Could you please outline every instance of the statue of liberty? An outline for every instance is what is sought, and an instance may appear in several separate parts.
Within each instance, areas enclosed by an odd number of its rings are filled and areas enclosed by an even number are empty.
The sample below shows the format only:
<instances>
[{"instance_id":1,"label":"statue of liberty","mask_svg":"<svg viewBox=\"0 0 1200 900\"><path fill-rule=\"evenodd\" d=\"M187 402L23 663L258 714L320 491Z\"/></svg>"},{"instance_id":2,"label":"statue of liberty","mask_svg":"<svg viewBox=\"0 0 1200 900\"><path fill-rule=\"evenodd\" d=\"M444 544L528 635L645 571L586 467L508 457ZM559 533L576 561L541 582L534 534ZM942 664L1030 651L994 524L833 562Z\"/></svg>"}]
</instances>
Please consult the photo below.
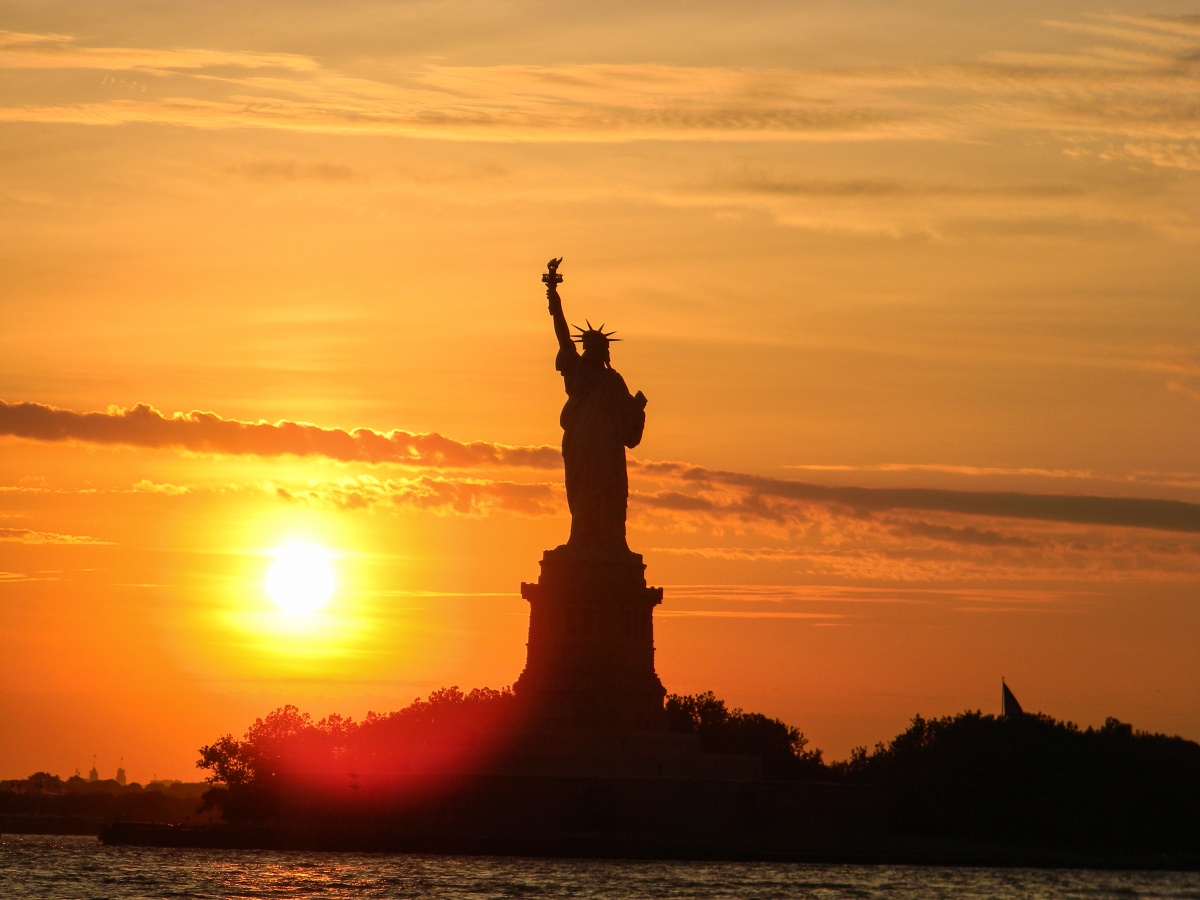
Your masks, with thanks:
<instances>
[{"instance_id":1,"label":"statue of liberty","mask_svg":"<svg viewBox=\"0 0 1200 900\"><path fill-rule=\"evenodd\" d=\"M613 333L592 327L589 320L585 329L574 326L580 334L572 337L556 286L563 280L556 270L562 259L551 260L543 279L559 347L555 368L563 375L567 397L560 418L567 498L572 519L568 549L594 555L610 556L629 553L625 532L628 489L625 449L636 447L641 439L645 421L646 398L641 392L631 395L623 378L611 367L609 348Z\"/></svg>"}]
</instances>

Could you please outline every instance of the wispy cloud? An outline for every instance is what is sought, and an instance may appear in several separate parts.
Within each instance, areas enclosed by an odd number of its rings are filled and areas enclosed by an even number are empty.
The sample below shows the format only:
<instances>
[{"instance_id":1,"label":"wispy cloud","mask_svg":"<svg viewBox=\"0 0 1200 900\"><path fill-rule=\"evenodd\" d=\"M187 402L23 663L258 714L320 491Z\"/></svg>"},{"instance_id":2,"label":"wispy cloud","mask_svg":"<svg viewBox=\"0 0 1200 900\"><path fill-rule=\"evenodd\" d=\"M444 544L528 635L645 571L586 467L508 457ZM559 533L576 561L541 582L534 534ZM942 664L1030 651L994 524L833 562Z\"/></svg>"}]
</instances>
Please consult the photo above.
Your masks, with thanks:
<instances>
[{"instance_id":1,"label":"wispy cloud","mask_svg":"<svg viewBox=\"0 0 1200 900\"><path fill-rule=\"evenodd\" d=\"M769 197L786 197L828 199L882 199L917 200L933 198L979 198L1050 199L1079 197L1084 191L1079 185L1050 183L1032 183L1001 185L983 185L906 181L891 179L821 180L787 177L768 171L744 166L740 171L728 173L717 179L712 186L716 190L726 189L735 194L758 194Z\"/></svg>"},{"instance_id":2,"label":"wispy cloud","mask_svg":"<svg viewBox=\"0 0 1200 900\"><path fill-rule=\"evenodd\" d=\"M0 584L9 583L16 583L45 580L30 576L23 573L0 571Z\"/></svg>"},{"instance_id":3,"label":"wispy cloud","mask_svg":"<svg viewBox=\"0 0 1200 900\"><path fill-rule=\"evenodd\" d=\"M349 509L374 508L382 505L416 509L441 514L484 516L495 511L524 515L546 515L559 512L566 506L562 489L556 485L480 479L423 476L407 479L377 479L369 476L324 482L311 482L301 486L264 484L263 489L287 501Z\"/></svg>"},{"instance_id":4,"label":"wispy cloud","mask_svg":"<svg viewBox=\"0 0 1200 900\"><path fill-rule=\"evenodd\" d=\"M1190 354L1182 353L1172 358L1155 360L1150 367L1168 374L1167 386L1168 390L1195 399L1200 399L1200 355L1194 352Z\"/></svg>"},{"instance_id":5,"label":"wispy cloud","mask_svg":"<svg viewBox=\"0 0 1200 900\"><path fill-rule=\"evenodd\" d=\"M84 535L63 534L36 530L25 528L0 527L0 542L10 542L30 544L81 545L104 545L113 543L107 541Z\"/></svg>"},{"instance_id":6,"label":"wispy cloud","mask_svg":"<svg viewBox=\"0 0 1200 900\"><path fill-rule=\"evenodd\" d=\"M997 531L969 526L959 527L916 520L907 522L897 528L897 532L902 535L912 535L931 538L943 542L988 547L1014 547L1031 548L1039 546L1039 542L1025 537L1004 534Z\"/></svg>"},{"instance_id":7,"label":"wispy cloud","mask_svg":"<svg viewBox=\"0 0 1200 900\"><path fill-rule=\"evenodd\" d=\"M253 181L272 182L315 181L320 182L345 182L357 180L361 175L354 169L345 165L330 163L301 163L294 160L264 161L245 165L235 170Z\"/></svg>"},{"instance_id":8,"label":"wispy cloud","mask_svg":"<svg viewBox=\"0 0 1200 900\"><path fill-rule=\"evenodd\" d=\"M930 473L956 475L972 478L994 476L1081 482L1104 482L1166 487L1200 487L1200 472L1178 471L1135 471L1116 474L1080 469L1058 469L1039 467L1019 467L976 466L955 464L905 462L901 463L861 464L789 464L781 468L816 473ZM1168 389L1177 390L1187 387L1176 379L1168 382Z\"/></svg>"},{"instance_id":9,"label":"wispy cloud","mask_svg":"<svg viewBox=\"0 0 1200 900\"><path fill-rule=\"evenodd\" d=\"M1062 469L1052 469L1033 467L1010 467L976 466L924 463L885 463L869 465L830 464L789 464L782 468L818 472L926 472L977 476L986 475L1037 476L1051 478L1088 479L1096 477L1094 472L1086 470Z\"/></svg>"},{"instance_id":10,"label":"wispy cloud","mask_svg":"<svg viewBox=\"0 0 1200 900\"><path fill-rule=\"evenodd\" d=\"M656 617L667 618L722 618L745 619L801 619L825 621L849 619L849 616L843 614L790 611L754 610L684 610L667 608L656 612Z\"/></svg>"},{"instance_id":11,"label":"wispy cloud","mask_svg":"<svg viewBox=\"0 0 1200 900\"><path fill-rule=\"evenodd\" d=\"M1098 594L1095 590L997 587L915 587L899 585L877 586L834 584L803 584L773 585L751 584L679 584L666 586L673 598L686 601L703 600L724 603L823 604L942 605L953 602L968 602L978 605L999 604L1020 606L1061 603L1065 600L1073 602L1091 602ZM656 553L672 552L706 554L706 548L696 548L691 551L674 548L654 548ZM717 552L724 548L707 548Z\"/></svg>"},{"instance_id":12,"label":"wispy cloud","mask_svg":"<svg viewBox=\"0 0 1200 900\"><path fill-rule=\"evenodd\" d=\"M400 71L388 82L349 75L307 55L189 48L86 47L66 35L0 35L0 67L29 73L87 68L145 73L157 79L146 98L118 96L97 100L67 95L54 102L28 101L0 108L0 120L113 125L146 121L205 128L250 127L492 141L793 140L972 140L996 129L1115 136L1114 150L1175 141L1175 150L1144 155L1151 164L1190 167L1200 135L1200 116L1193 101L1200 36L1189 19L1097 15L1076 21L1052 21L1044 26L1100 42L1066 52L999 51L965 64L841 69L692 67L651 64L588 64L467 66L425 65Z\"/></svg>"},{"instance_id":13,"label":"wispy cloud","mask_svg":"<svg viewBox=\"0 0 1200 900\"><path fill-rule=\"evenodd\" d=\"M277 69L294 72L313 72L321 69L320 64L310 57L294 54L235 51L195 48L154 48L90 47L79 44L73 36L58 34L37 34L0 31L0 69L37 69L48 70L93 69L112 71L142 71L152 74L160 74L174 70L203 70L229 68L250 70Z\"/></svg>"},{"instance_id":14,"label":"wispy cloud","mask_svg":"<svg viewBox=\"0 0 1200 900\"><path fill-rule=\"evenodd\" d=\"M919 617L935 609L963 613L1023 614L1036 613L1072 613L1096 601L1099 592L1075 588L1035 589L960 586L951 588L821 584L774 586L743 584L665 585L671 602L655 614L667 618L787 619L808 620L809 624L854 626L876 621L898 605L905 607L905 615ZM674 609L679 604L689 605L684 609Z\"/></svg>"},{"instance_id":15,"label":"wispy cloud","mask_svg":"<svg viewBox=\"0 0 1200 900\"><path fill-rule=\"evenodd\" d=\"M143 479L128 487L84 488L0 486L0 493L78 494L97 495L152 494L172 498L251 495L266 496L292 504L346 510L413 509L437 514L481 517L500 512L528 516L554 515L566 511L565 491L560 483L512 481L442 474L380 479L368 473L331 479L269 480L208 484L180 484ZM15 537L4 538L5 529L0 529L0 540L18 540L16 533L27 529L9 528ZM80 538L77 542L92 542L91 538Z\"/></svg>"},{"instance_id":16,"label":"wispy cloud","mask_svg":"<svg viewBox=\"0 0 1200 900\"><path fill-rule=\"evenodd\" d=\"M936 108L912 108L850 82L819 84L808 72L595 64L570 66L425 67L412 73L402 84L389 85L328 72L246 77L204 76L177 68L172 95L85 101L68 98L56 103L29 103L0 108L0 121L101 125L154 123L203 128L257 128L482 141L580 141L606 143L642 140L812 140L829 141L940 138L954 131ZM125 61L135 71L171 71L170 59L127 59L119 52L80 59L79 66L120 69ZM20 68L54 68L55 55ZM155 84L154 94L164 94L164 86Z\"/></svg>"}]
</instances>

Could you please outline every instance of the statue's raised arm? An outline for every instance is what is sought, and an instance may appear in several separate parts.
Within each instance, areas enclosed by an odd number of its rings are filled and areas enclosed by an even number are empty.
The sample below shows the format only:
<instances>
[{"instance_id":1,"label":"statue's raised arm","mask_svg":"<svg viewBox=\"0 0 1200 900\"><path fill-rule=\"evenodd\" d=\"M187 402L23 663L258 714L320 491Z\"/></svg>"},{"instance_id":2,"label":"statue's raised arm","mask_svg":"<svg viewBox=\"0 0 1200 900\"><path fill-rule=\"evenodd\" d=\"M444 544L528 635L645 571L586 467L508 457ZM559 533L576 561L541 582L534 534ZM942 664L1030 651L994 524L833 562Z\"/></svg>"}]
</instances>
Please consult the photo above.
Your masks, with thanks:
<instances>
[{"instance_id":1,"label":"statue's raised arm","mask_svg":"<svg viewBox=\"0 0 1200 900\"><path fill-rule=\"evenodd\" d=\"M562 307L562 303L556 287L564 280L561 275L557 273L557 267L562 263L562 258L550 260L547 265L547 272L541 276L546 288L549 312L552 317L556 336L559 343L560 352L577 353L570 332Z\"/></svg>"}]
</instances>

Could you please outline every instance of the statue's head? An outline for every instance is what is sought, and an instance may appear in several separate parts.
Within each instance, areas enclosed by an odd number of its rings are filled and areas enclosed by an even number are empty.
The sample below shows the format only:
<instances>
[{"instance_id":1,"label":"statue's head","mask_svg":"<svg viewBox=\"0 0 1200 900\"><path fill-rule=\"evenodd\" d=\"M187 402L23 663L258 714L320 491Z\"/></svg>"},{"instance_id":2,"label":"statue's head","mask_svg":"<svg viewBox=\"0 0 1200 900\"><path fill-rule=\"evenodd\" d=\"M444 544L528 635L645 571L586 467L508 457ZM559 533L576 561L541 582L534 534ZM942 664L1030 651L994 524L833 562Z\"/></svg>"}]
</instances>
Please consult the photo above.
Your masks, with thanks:
<instances>
[{"instance_id":1,"label":"statue's head","mask_svg":"<svg viewBox=\"0 0 1200 900\"><path fill-rule=\"evenodd\" d=\"M592 327L589 320L585 329L574 326L580 333L572 338L583 347L583 358L588 359L594 359L606 365L610 360L609 346L611 342L620 340L610 336L616 332L604 332L603 324L597 329Z\"/></svg>"}]
</instances>

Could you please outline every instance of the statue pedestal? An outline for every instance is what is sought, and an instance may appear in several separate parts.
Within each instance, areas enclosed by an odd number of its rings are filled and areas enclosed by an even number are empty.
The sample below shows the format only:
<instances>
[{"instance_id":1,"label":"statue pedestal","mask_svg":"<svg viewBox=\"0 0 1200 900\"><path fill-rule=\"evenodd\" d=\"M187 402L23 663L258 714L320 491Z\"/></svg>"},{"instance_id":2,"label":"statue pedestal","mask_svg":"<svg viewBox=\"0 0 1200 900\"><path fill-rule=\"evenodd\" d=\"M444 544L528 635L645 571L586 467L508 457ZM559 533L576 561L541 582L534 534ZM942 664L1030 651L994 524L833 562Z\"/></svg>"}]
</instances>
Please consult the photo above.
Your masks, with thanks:
<instances>
[{"instance_id":1,"label":"statue pedestal","mask_svg":"<svg viewBox=\"0 0 1200 900\"><path fill-rule=\"evenodd\" d=\"M665 689L655 673L652 612L662 599L662 588L647 587L641 555L633 553L590 554L565 546L544 552L538 583L521 585L522 596L530 602L530 620L526 667L514 686L529 728L556 732L661 733L666 729L664 706Z\"/></svg>"}]
</instances>

